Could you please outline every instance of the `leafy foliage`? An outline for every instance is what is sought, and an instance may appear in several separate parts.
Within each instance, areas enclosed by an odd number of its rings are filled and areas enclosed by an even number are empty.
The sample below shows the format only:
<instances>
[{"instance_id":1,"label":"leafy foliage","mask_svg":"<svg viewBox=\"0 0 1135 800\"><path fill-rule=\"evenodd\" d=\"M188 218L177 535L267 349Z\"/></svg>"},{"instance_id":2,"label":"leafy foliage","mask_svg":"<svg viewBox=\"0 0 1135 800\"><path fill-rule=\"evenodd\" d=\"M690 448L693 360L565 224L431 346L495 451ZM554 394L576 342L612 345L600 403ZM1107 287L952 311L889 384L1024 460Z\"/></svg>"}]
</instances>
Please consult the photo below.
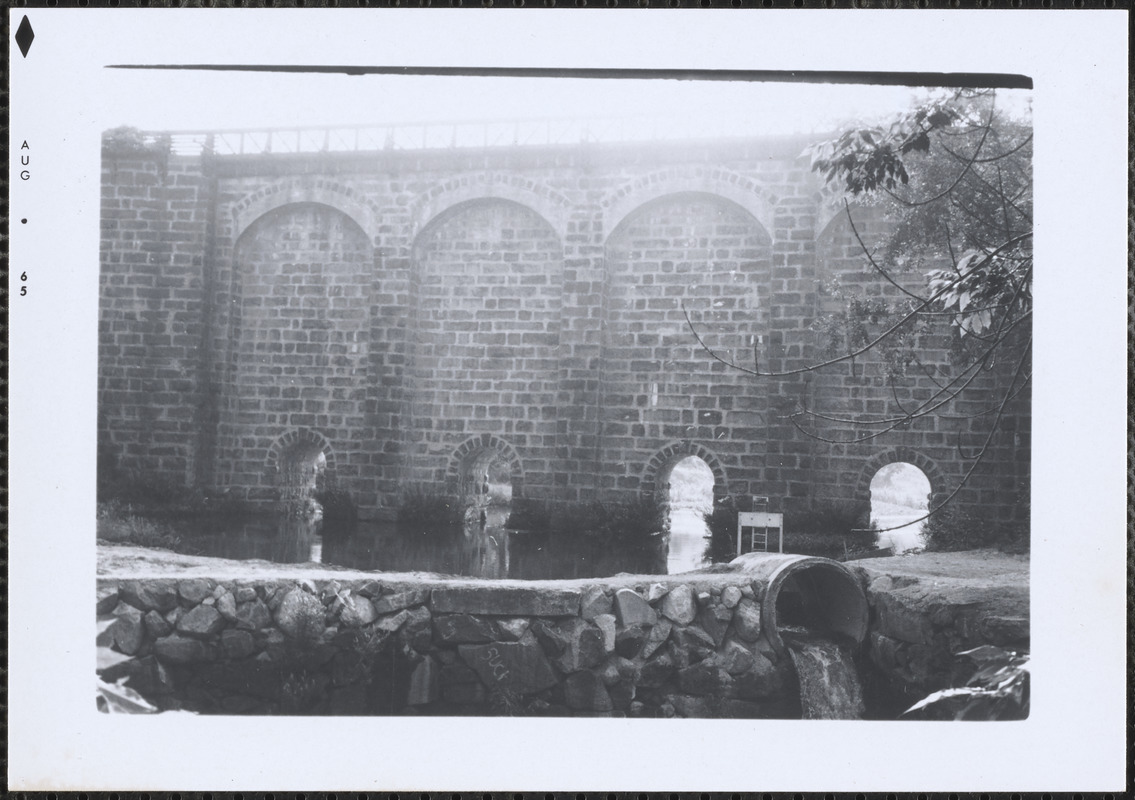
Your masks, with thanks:
<instances>
[{"instance_id":1,"label":"leafy foliage","mask_svg":"<svg viewBox=\"0 0 1135 800\"><path fill-rule=\"evenodd\" d=\"M919 715L933 719L976 720L1023 720L1029 716L1029 687L1028 654L1007 650L991 645L983 645L957 654L968 659L976 665L976 671L963 687L945 689L932 694L908 709L904 714Z\"/></svg>"},{"instance_id":2,"label":"leafy foliage","mask_svg":"<svg viewBox=\"0 0 1135 800\"><path fill-rule=\"evenodd\" d=\"M109 542L159 548L172 549L180 544L180 538L167 524L135 514L132 507L116 500L97 504L96 529L97 538Z\"/></svg>"},{"instance_id":3,"label":"leafy foliage","mask_svg":"<svg viewBox=\"0 0 1135 800\"><path fill-rule=\"evenodd\" d=\"M1006 552L1023 553L1029 550L1028 522L999 523L954 507L946 507L931 515L921 530L927 551L942 552L960 551L994 547Z\"/></svg>"}]
</instances>

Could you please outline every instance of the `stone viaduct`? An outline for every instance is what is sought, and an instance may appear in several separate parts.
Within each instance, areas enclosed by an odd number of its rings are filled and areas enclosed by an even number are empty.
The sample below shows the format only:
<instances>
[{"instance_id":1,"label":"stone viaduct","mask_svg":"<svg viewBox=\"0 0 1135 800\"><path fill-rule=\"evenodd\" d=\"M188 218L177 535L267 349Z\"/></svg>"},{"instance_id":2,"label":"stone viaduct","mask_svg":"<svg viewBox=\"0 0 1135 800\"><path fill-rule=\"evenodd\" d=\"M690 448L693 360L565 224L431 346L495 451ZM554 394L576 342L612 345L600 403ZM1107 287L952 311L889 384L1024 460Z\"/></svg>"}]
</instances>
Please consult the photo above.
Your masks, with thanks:
<instances>
[{"instance_id":1,"label":"stone viaduct","mask_svg":"<svg viewBox=\"0 0 1135 800\"><path fill-rule=\"evenodd\" d=\"M298 465L319 461L327 482L349 494L365 517L385 514L408 485L459 496L490 460L506 466L516 499L557 503L659 496L676 461L696 454L713 470L717 500L745 509L753 496L768 496L773 510L820 500L866 501L873 472L893 460L921 467L939 498L953 488L969 465L962 449L980 443L993 420L980 412L983 377L967 418L929 417L860 444L832 444L804 436L786 415L801 399L830 417L859 417L896 409L930 395L936 379L922 373L890 388L872 357L818 372L763 379L732 369L698 346L687 324L687 313L715 354L778 373L811 364L822 354L813 323L831 304L821 287L835 277L877 296L892 290L867 269L842 208L799 159L804 139L331 152L180 155L168 146L104 146L99 341L99 466L268 503L278 500ZM1029 497L1029 397L1015 400L986 458L958 500L1009 519ZM925 335L923 361L948 376L948 331ZM856 438L858 428L821 419L828 439ZM856 229L870 239L884 222L864 209Z\"/></svg>"}]
</instances>

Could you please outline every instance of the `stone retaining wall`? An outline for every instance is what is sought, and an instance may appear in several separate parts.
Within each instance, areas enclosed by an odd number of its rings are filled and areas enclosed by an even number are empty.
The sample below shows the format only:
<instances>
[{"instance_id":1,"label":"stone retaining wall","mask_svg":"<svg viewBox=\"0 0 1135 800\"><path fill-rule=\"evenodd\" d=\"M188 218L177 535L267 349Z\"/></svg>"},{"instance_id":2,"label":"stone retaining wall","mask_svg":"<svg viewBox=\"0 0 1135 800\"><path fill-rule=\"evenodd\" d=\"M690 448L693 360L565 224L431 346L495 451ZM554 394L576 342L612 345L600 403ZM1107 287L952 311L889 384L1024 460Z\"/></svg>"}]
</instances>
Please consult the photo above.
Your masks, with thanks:
<instances>
[{"instance_id":1,"label":"stone retaining wall","mask_svg":"<svg viewBox=\"0 0 1135 800\"><path fill-rule=\"evenodd\" d=\"M985 644L1019 652L1030 651L1030 605L1028 584L1004 580L989 582L967 579L924 578L907 574L888 574L866 567L856 567L872 612L865 653L871 664L867 671L875 680L876 704L889 705L895 714L935 691L963 684L973 672L973 664L958 654Z\"/></svg>"},{"instance_id":2,"label":"stone retaining wall","mask_svg":"<svg viewBox=\"0 0 1135 800\"><path fill-rule=\"evenodd\" d=\"M134 658L101 673L110 682L123 679L159 708L225 714L432 715L498 715L791 718L800 716L798 685L788 658L776 654L761 631L760 586L740 574L663 579L614 578L589 584L398 583L380 579L324 580L100 579L97 613L116 618L100 635L100 643Z\"/></svg>"}]
</instances>

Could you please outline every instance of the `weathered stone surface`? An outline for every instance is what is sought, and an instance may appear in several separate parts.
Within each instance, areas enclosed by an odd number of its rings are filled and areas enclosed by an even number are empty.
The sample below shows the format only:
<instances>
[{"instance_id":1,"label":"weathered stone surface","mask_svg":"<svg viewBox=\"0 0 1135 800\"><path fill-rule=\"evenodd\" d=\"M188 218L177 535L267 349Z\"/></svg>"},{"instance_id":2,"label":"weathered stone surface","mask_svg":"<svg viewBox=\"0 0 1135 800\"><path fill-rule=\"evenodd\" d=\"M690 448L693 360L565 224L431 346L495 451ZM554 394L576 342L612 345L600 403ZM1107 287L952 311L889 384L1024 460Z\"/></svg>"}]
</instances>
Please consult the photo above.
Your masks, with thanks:
<instances>
[{"instance_id":1,"label":"weathered stone surface","mask_svg":"<svg viewBox=\"0 0 1135 800\"><path fill-rule=\"evenodd\" d=\"M323 604L315 597L296 586L285 594L275 614L275 621L280 630L289 637L312 641L321 637L325 629Z\"/></svg>"},{"instance_id":2,"label":"weathered stone surface","mask_svg":"<svg viewBox=\"0 0 1135 800\"><path fill-rule=\"evenodd\" d=\"M660 618L656 624L652 627L640 653L641 658L650 658L667 640L671 633L673 627L670 621L664 618Z\"/></svg>"},{"instance_id":3,"label":"weathered stone surface","mask_svg":"<svg viewBox=\"0 0 1135 800\"><path fill-rule=\"evenodd\" d=\"M362 596L347 595L343 601L343 606L339 617L341 624L347 627L364 627L375 621L378 617L378 613L370 600Z\"/></svg>"},{"instance_id":4,"label":"weathered stone surface","mask_svg":"<svg viewBox=\"0 0 1135 800\"><path fill-rule=\"evenodd\" d=\"M730 609L735 608L743 597L742 590L736 586L729 586L723 589L721 597L721 604L725 607Z\"/></svg>"},{"instance_id":5,"label":"weathered stone surface","mask_svg":"<svg viewBox=\"0 0 1135 800\"><path fill-rule=\"evenodd\" d=\"M177 631L188 636L200 638L208 638L213 636L224 627L225 621L221 614L212 606L200 605L189 610L179 621L176 627Z\"/></svg>"},{"instance_id":6,"label":"weathered stone surface","mask_svg":"<svg viewBox=\"0 0 1135 800\"><path fill-rule=\"evenodd\" d=\"M646 599L652 605L665 596L668 592L667 588L660 583L651 583L648 591Z\"/></svg>"},{"instance_id":7,"label":"weathered stone surface","mask_svg":"<svg viewBox=\"0 0 1135 800\"><path fill-rule=\"evenodd\" d=\"M119 603L119 594L117 586L106 586L98 589L96 595L96 614L100 615L112 612Z\"/></svg>"},{"instance_id":8,"label":"weathered stone surface","mask_svg":"<svg viewBox=\"0 0 1135 800\"><path fill-rule=\"evenodd\" d=\"M516 641L522 638L529 628L530 622L527 618L517 617L515 618L506 618L497 620L496 622L500 637L504 640L509 641Z\"/></svg>"},{"instance_id":9,"label":"weathered stone surface","mask_svg":"<svg viewBox=\"0 0 1135 800\"><path fill-rule=\"evenodd\" d=\"M620 631L616 638L615 651L622 657L632 659L639 655L647 638L647 632L640 626L631 626Z\"/></svg>"},{"instance_id":10,"label":"weathered stone surface","mask_svg":"<svg viewBox=\"0 0 1135 800\"><path fill-rule=\"evenodd\" d=\"M127 655L133 655L137 653L145 639L145 629L142 612L135 608L128 606L116 616L116 620L111 627L115 648Z\"/></svg>"},{"instance_id":11,"label":"weathered stone surface","mask_svg":"<svg viewBox=\"0 0 1135 800\"><path fill-rule=\"evenodd\" d=\"M221 646L225 657L235 659L247 657L253 653L255 649L253 636L249 631L229 629L221 632Z\"/></svg>"},{"instance_id":12,"label":"weathered stone surface","mask_svg":"<svg viewBox=\"0 0 1135 800\"><path fill-rule=\"evenodd\" d=\"M700 609L696 619L698 626L707 633L712 640L715 648L721 644L725 637L733 612L721 605L709 605Z\"/></svg>"},{"instance_id":13,"label":"weathered stone surface","mask_svg":"<svg viewBox=\"0 0 1135 800\"><path fill-rule=\"evenodd\" d=\"M569 675L563 684L564 700L570 709L588 711L609 711L614 708L606 688L598 677L590 671L582 671Z\"/></svg>"},{"instance_id":14,"label":"weathered stone surface","mask_svg":"<svg viewBox=\"0 0 1135 800\"><path fill-rule=\"evenodd\" d=\"M398 635L407 646L420 652L424 652L429 649L432 638L432 616L427 606L417 606L403 611L407 615Z\"/></svg>"},{"instance_id":15,"label":"weathered stone surface","mask_svg":"<svg viewBox=\"0 0 1135 800\"><path fill-rule=\"evenodd\" d=\"M433 617L433 625L434 637L438 642L453 644L457 643L470 644L483 643L493 641L495 637L492 625L488 622L468 614L439 614Z\"/></svg>"},{"instance_id":16,"label":"weathered stone surface","mask_svg":"<svg viewBox=\"0 0 1135 800\"><path fill-rule=\"evenodd\" d=\"M169 636L158 639L154 642L154 652L157 657L167 662L180 664L204 661L210 659L211 653L207 645L202 640L181 636L175 633Z\"/></svg>"},{"instance_id":17,"label":"weathered stone surface","mask_svg":"<svg viewBox=\"0 0 1135 800\"><path fill-rule=\"evenodd\" d=\"M698 606L704 606L709 604L712 600L712 592L702 590L696 593L696 598Z\"/></svg>"},{"instance_id":18,"label":"weathered stone surface","mask_svg":"<svg viewBox=\"0 0 1135 800\"><path fill-rule=\"evenodd\" d=\"M746 598L741 600L734 610L733 621L733 628L737 635L742 639L749 642L755 642L760 636L761 630L760 605L753 600Z\"/></svg>"},{"instance_id":19,"label":"weathered stone surface","mask_svg":"<svg viewBox=\"0 0 1135 800\"><path fill-rule=\"evenodd\" d=\"M709 698L684 695L667 695L668 704L674 709L675 715L682 718L697 719L714 717L713 706Z\"/></svg>"},{"instance_id":20,"label":"weathered stone surface","mask_svg":"<svg viewBox=\"0 0 1135 800\"><path fill-rule=\"evenodd\" d=\"M258 630L269 627L272 623L272 616L264 602L258 599L238 604L236 613L235 624L238 629L252 631Z\"/></svg>"},{"instance_id":21,"label":"weathered stone surface","mask_svg":"<svg viewBox=\"0 0 1135 800\"><path fill-rule=\"evenodd\" d=\"M248 602L257 599L257 594L255 588L248 586L238 586L233 591L234 597L238 604Z\"/></svg>"},{"instance_id":22,"label":"weathered stone surface","mask_svg":"<svg viewBox=\"0 0 1135 800\"><path fill-rule=\"evenodd\" d=\"M145 614L143 620L146 630L151 638L159 638L167 635L173 630L173 626L156 610L151 610Z\"/></svg>"},{"instance_id":23,"label":"weathered stone surface","mask_svg":"<svg viewBox=\"0 0 1135 800\"><path fill-rule=\"evenodd\" d=\"M463 663L455 663L453 664L444 666L440 669L439 676L439 682L444 686L456 684L476 683L480 681L476 672L470 667Z\"/></svg>"},{"instance_id":24,"label":"weathered stone surface","mask_svg":"<svg viewBox=\"0 0 1135 800\"><path fill-rule=\"evenodd\" d=\"M609 687L620 680L620 676L618 667L614 660L609 660L600 667L597 673L598 676L605 686Z\"/></svg>"},{"instance_id":25,"label":"weathered stone surface","mask_svg":"<svg viewBox=\"0 0 1135 800\"><path fill-rule=\"evenodd\" d=\"M681 689L688 694L697 695L722 695L733 683L733 679L726 670L722 668L715 659L710 658L678 672L678 678Z\"/></svg>"},{"instance_id":26,"label":"weathered stone surface","mask_svg":"<svg viewBox=\"0 0 1135 800\"><path fill-rule=\"evenodd\" d=\"M214 606L219 614L227 621L234 622L237 620L237 607L234 595L230 592L226 591L220 597L216 598Z\"/></svg>"},{"instance_id":27,"label":"weathered stone surface","mask_svg":"<svg viewBox=\"0 0 1135 800\"><path fill-rule=\"evenodd\" d=\"M382 582L376 581L370 581L358 589L357 593L369 599L376 600L382 597L383 587Z\"/></svg>"},{"instance_id":28,"label":"weathered stone surface","mask_svg":"<svg viewBox=\"0 0 1135 800\"><path fill-rule=\"evenodd\" d=\"M596 626L601 632L603 636L604 648L608 654L615 650L616 642L616 617L612 614L602 614L595 617L593 621Z\"/></svg>"},{"instance_id":29,"label":"weathered stone surface","mask_svg":"<svg viewBox=\"0 0 1135 800\"><path fill-rule=\"evenodd\" d=\"M688 585L682 584L672 588L662 601L661 614L679 625L688 625L696 618L697 608L693 591Z\"/></svg>"},{"instance_id":30,"label":"weathered stone surface","mask_svg":"<svg viewBox=\"0 0 1135 800\"><path fill-rule=\"evenodd\" d=\"M386 614L408 608L419 606L425 603L429 596L428 590L411 590L395 592L372 600L377 614Z\"/></svg>"},{"instance_id":31,"label":"weathered stone surface","mask_svg":"<svg viewBox=\"0 0 1135 800\"><path fill-rule=\"evenodd\" d=\"M539 640L544 651L563 672L568 673L589 668L601 662L607 656L602 632L596 627L580 618L575 617L554 625L541 622L533 627L533 631Z\"/></svg>"},{"instance_id":32,"label":"weathered stone surface","mask_svg":"<svg viewBox=\"0 0 1135 800\"><path fill-rule=\"evenodd\" d=\"M483 683L490 688L502 686L523 695L549 688L557 683L555 673L540 647L533 639L514 643L504 642L480 645L459 645L458 650L460 656L478 675Z\"/></svg>"},{"instance_id":33,"label":"weathered stone surface","mask_svg":"<svg viewBox=\"0 0 1135 800\"><path fill-rule=\"evenodd\" d=\"M754 656L754 662L751 668L736 677L735 689L737 697L744 699L755 699L772 697L782 692L784 688L784 679L779 670L766 658L757 652Z\"/></svg>"},{"instance_id":34,"label":"weathered stone surface","mask_svg":"<svg viewBox=\"0 0 1135 800\"><path fill-rule=\"evenodd\" d=\"M392 632L397 631L410 616L410 612L404 609L394 614L390 614L379 618L375 624L376 629L388 632Z\"/></svg>"},{"instance_id":35,"label":"weathered stone surface","mask_svg":"<svg viewBox=\"0 0 1135 800\"><path fill-rule=\"evenodd\" d=\"M610 614L613 608L613 599L606 594L601 587L593 585L584 589L581 597L580 608L580 615L587 620L592 620L601 615Z\"/></svg>"},{"instance_id":36,"label":"weathered stone surface","mask_svg":"<svg viewBox=\"0 0 1135 800\"><path fill-rule=\"evenodd\" d=\"M128 581L120 584L119 595L122 600L143 611L156 610L163 612L169 611L178 606L178 596L176 588L170 581Z\"/></svg>"},{"instance_id":37,"label":"weathered stone surface","mask_svg":"<svg viewBox=\"0 0 1135 800\"><path fill-rule=\"evenodd\" d=\"M744 672L753 667L754 663L754 655L750 650L736 641L731 640L726 642L717 656L718 661L728 673L735 676Z\"/></svg>"},{"instance_id":38,"label":"weathered stone surface","mask_svg":"<svg viewBox=\"0 0 1135 800\"><path fill-rule=\"evenodd\" d=\"M439 679L440 671L435 660L427 655L417 666L411 674L409 687L407 693L406 704L410 706L426 705L435 701L438 695Z\"/></svg>"},{"instance_id":39,"label":"weathered stone surface","mask_svg":"<svg viewBox=\"0 0 1135 800\"><path fill-rule=\"evenodd\" d=\"M215 586L213 582L207 579L188 579L177 582L177 590L181 598L190 606L199 605L204 599L212 594Z\"/></svg>"},{"instance_id":40,"label":"weathered stone surface","mask_svg":"<svg viewBox=\"0 0 1135 800\"><path fill-rule=\"evenodd\" d=\"M628 710L636 695L636 691L634 683L628 680L621 680L607 688L608 695L615 710L624 712Z\"/></svg>"},{"instance_id":41,"label":"weathered stone surface","mask_svg":"<svg viewBox=\"0 0 1135 800\"><path fill-rule=\"evenodd\" d=\"M982 620L982 633L988 642L1000 646L1021 644L1030 640L1030 619L1026 616L1009 616L989 615Z\"/></svg>"},{"instance_id":42,"label":"weathered stone surface","mask_svg":"<svg viewBox=\"0 0 1135 800\"><path fill-rule=\"evenodd\" d=\"M645 688L656 688L662 686L674 672L674 666L670 653L663 651L657 654L654 658L648 661L640 667L638 681L639 685Z\"/></svg>"},{"instance_id":43,"label":"weathered stone surface","mask_svg":"<svg viewBox=\"0 0 1135 800\"><path fill-rule=\"evenodd\" d=\"M186 609L180 606L177 606L164 614L164 618L169 622L171 626L175 626L182 616L186 613Z\"/></svg>"},{"instance_id":44,"label":"weathered stone surface","mask_svg":"<svg viewBox=\"0 0 1135 800\"><path fill-rule=\"evenodd\" d=\"M431 595L431 605L434 612L440 613L459 612L500 616L575 616L579 614L581 594L579 590L485 585L481 586L450 587L434 589Z\"/></svg>"},{"instance_id":45,"label":"weathered stone surface","mask_svg":"<svg viewBox=\"0 0 1135 800\"><path fill-rule=\"evenodd\" d=\"M617 591L614 598L614 608L616 617L620 626L628 626L639 625L646 626L653 625L657 619L657 614L639 594L631 589L624 588Z\"/></svg>"}]
</instances>

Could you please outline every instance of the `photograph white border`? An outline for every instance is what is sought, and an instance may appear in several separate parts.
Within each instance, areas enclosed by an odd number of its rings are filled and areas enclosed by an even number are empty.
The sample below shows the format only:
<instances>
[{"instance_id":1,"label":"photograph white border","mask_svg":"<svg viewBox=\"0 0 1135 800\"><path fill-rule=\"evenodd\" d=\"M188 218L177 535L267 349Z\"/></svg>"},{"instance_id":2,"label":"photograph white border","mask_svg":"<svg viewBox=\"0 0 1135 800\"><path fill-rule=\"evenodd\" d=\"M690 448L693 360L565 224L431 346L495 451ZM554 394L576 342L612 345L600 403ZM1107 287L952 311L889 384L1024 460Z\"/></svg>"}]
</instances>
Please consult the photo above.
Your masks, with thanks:
<instances>
[{"instance_id":1,"label":"photograph white border","mask_svg":"<svg viewBox=\"0 0 1135 800\"><path fill-rule=\"evenodd\" d=\"M10 11L12 34L26 13L36 33L27 58L11 47L9 347L9 788L13 790L382 790L1123 791L1125 771L1126 629L1127 12L736 11L168 10L19 9ZM1025 722L979 724L716 720L418 718L258 718L98 714L94 701L94 520L100 148L108 105L128 99L142 109L169 94L173 72L128 73L103 67L123 63L314 64L733 69L1027 74L1034 80L1036 236L1032 596L1032 713ZM365 107L355 119L327 120L328 124L369 121Z\"/></svg>"}]
</instances>

